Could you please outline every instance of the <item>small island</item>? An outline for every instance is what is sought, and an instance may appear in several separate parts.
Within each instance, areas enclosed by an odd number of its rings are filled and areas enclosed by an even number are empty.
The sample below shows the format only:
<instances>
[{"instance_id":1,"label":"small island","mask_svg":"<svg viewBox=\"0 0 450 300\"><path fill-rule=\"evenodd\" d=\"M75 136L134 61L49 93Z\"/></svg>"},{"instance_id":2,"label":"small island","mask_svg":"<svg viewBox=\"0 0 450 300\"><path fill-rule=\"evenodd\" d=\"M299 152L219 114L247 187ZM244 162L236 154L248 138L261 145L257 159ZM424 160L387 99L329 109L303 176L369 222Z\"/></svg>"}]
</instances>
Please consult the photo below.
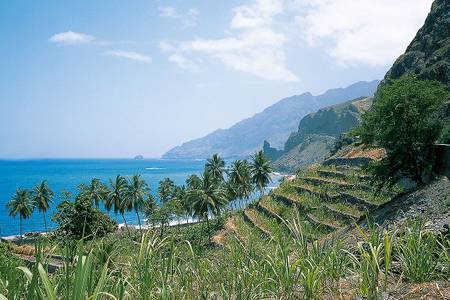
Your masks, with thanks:
<instances>
[{"instance_id":1,"label":"small island","mask_svg":"<svg viewBox=\"0 0 450 300\"><path fill-rule=\"evenodd\" d=\"M145 158L141 155L138 155L133 158L136 160L142 160Z\"/></svg>"}]
</instances>

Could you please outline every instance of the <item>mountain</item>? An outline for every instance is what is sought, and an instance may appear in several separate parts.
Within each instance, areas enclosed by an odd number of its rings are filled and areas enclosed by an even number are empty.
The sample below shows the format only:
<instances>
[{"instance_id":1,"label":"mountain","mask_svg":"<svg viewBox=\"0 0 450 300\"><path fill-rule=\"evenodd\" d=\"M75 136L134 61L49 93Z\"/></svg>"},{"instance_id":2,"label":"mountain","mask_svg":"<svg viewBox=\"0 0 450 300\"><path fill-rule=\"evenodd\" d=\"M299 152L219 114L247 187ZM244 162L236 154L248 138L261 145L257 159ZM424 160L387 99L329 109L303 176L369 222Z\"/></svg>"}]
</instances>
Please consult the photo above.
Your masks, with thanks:
<instances>
[{"instance_id":1,"label":"mountain","mask_svg":"<svg viewBox=\"0 0 450 300\"><path fill-rule=\"evenodd\" d=\"M269 142L265 142L263 150L266 155L273 161L273 165L277 170L285 172L294 172L299 169L313 163L320 162L330 154L334 147L336 141L341 134L347 132L359 124L362 113L370 108L373 98L369 97L366 98L363 97L350 101L321 109L304 117L300 122L297 132L291 134L289 138L286 142L283 150L277 150L271 147Z\"/></svg>"},{"instance_id":2,"label":"mountain","mask_svg":"<svg viewBox=\"0 0 450 300\"><path fill-rule=\"evenodd\" d=\"M413 40L407 48L405 53L398 58L393 65L384 78L383 83L389 82L390 80L399 78L404 74L410 72L416 73L420 79L432 79L440 81L446 84L450 88L450 0L435 0L422 28L417 33Z\"/></svg>"},{"instance_id":3,"label":"mountain","mask_svg":"<svg viewBox=\"0 0 450 300\"><path fill-rule=\"evenodd\" d=\"M315 96L310 93L306 93L285 98L252 117L239 122L227 129L219 129L201 138L189 141L168 151L161 157L167 159L183 159L206 158L215 153L219 153L223 157L227 158L236 157L244 157L250 155L261 148L265 140L269 141L274 147L281 148L291 132L297 129L299 120L309 113L315 111L319 108L362 96L372 96L380 81L375 80L370 82L359 82L344 88L331 89L320 95Z\"/></svg>"}]
</instances>

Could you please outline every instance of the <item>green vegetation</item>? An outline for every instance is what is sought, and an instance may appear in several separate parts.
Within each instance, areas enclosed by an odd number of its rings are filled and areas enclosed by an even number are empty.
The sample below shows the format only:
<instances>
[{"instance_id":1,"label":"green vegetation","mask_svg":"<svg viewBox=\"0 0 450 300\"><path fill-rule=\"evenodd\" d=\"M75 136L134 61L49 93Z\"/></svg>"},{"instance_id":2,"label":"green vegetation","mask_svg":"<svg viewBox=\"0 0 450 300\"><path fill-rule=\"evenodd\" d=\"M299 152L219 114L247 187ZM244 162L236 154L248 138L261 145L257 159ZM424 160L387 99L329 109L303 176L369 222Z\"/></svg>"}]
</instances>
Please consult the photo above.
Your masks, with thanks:
<instances>
[{"instance_id":1,"label":"green vegetation","mask_svg":"<svg viewBox=\"0 0 450 300\"><path fill-rule=\"evenodd\" d=\"M425 81L417 79L414 75L405 75L387 85L383 85L377 92L376 96L377 100L370 111L364 114L362 124L358 131L364 144L378 146L386 149L387 156L380 161L372 164L371 168L375 179L384 185L393 185L403 177L408 177L422 185L425 176L430 174L434 160L432 146L440 138L443 127L443 120L440 114L443 103L450 98L450 94L444 85L436 81Z\"/></svg>"}]
</instances>

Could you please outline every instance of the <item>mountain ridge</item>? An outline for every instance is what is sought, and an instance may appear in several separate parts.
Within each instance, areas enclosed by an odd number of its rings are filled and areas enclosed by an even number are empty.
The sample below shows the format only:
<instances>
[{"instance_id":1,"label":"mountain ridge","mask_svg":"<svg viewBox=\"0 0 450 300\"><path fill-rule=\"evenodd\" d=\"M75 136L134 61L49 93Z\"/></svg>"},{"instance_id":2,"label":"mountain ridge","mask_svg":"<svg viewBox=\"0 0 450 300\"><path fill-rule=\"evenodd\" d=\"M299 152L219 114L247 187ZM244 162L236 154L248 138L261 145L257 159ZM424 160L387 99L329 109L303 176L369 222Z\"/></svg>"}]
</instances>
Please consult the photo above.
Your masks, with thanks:
<instances>
[{"instance_id":1,"label":"mountain ridge","mask_svg":"<svg viewBox=\"0 0 450 300\"><path fill-rule=\"evenodd\" d=\"M255 114L238 122L226 129L217 129L203 137L191 140L173 148L164 154L161 158L168 159L203 159L208 157L215 153L219 153L223 158L244 157L250 155L255 151L261 149L265 140L269 141L273 146L281 148L291 133L297 130L299 122L304 116L321 108L341 102L363 96L371 96L375 91L379 83L378 79L371 81L360 81L343 88L328 89L325 93L315 96L308 92L284 98L274 104Z\"/></svg>"}]
</instances>

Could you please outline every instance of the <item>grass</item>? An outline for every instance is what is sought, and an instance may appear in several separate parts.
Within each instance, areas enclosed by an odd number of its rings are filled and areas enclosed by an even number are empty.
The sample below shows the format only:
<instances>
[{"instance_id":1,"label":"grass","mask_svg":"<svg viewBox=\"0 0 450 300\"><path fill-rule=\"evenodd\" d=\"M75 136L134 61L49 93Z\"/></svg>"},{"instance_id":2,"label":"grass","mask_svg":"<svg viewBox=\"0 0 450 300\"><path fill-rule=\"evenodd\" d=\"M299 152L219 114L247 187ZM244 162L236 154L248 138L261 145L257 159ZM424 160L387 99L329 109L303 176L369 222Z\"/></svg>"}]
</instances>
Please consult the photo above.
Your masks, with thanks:
<instances>
[{"instance_id":1,"label":"grass","mask_svg":"<svg viewBox=\"0 0 450 300\"><path fill-rule=\"evenodd\" d=\"M365 297L375 299L382 291L390 289L389 282L403 279L409 282L418 282L448 278L448 236L433 236L425 233L421 224L391 231L373 226L367 232L360 230L364 241L353 245L345 245L339 241L322 243L312 242L316 237L313 228L299 218L283 221L287 229L281 238L268 243L256 229L236 215L236 228L244 242L230 236L226 247L222 249L209 248L198 251L189 240L183 240L184 232L176 236L172 233L161 238L157 232L148 232L135 243L126 244L113 235L101 240L88 242L80 241L70 245L74 249L67 249L68 245L60 245L61 252L75 254L66 260L65 267L52 274L48 274L44 244L36 246L38 263L32 266L27 266L9 254L9 245L0 244L0 293L9 299L216 299L259 299L266 298L289 299L319 299L326 294L332 299L337 292L338 283L354 277L358 283L352 293ZM398 266L400 275L393 271L393 265Z\"/></svg>"},{"instance_id":2,"label":"grass","mask_svg":"<svg viewBox=\"0 0 450 300\"><path fill-rule=\"evenodd\" d=\"M363 215L364 215L365 211L361 211L359 208L351 204L346 203L342 202L334 202L336 203L331 203L327 204L327 206L334 210L341 212L346 215L352 216L358 219L359 218Z\"/></svg>"}]
</instances>

